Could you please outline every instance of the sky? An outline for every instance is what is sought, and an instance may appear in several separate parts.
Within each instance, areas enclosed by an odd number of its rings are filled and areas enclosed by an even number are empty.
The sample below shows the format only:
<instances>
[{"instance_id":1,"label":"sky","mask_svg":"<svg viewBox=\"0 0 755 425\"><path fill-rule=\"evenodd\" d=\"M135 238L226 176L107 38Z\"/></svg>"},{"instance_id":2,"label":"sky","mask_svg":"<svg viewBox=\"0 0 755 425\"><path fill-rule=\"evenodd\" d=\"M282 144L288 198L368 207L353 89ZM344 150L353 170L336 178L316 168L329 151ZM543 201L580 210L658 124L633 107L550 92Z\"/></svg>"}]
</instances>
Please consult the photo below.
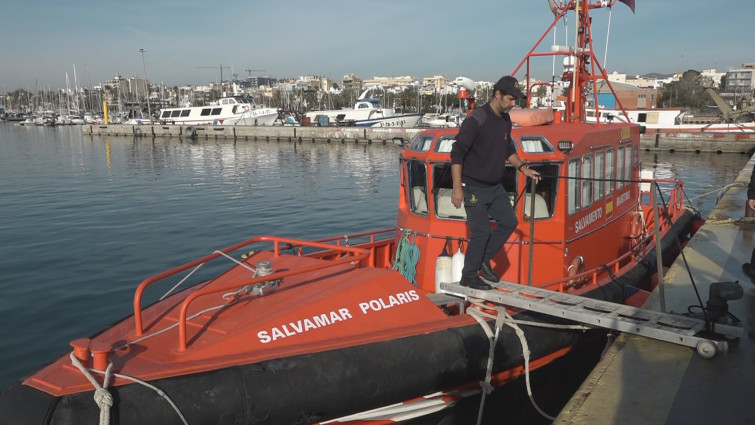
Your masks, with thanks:
<instances>
[{"instance_id":1,"label":"sky","mask_svg":"<svg viewBox=\"0 0 755 425\"><path fill-rule=\"evenodd\" d=\"M92 86L113 78L117 74L126 77L144 77L170 86L219 82L222 70L224 82L236 76L264 75L276 78L295 78L305 75L321 75L338 82L348 73L367 80L376 76L412 76L418 78L440 75L453 79L461 75L477 81L496 81L500 76L510 74L554 19L546 0L413 0L319 0L315 1L201 0L78 0L74 2L51 0L8 0L2 7L0 55L0 90L4 93L20 89L66 88L66 76L74 86L74 66L79 86ZM666 74L714 68L720 72L755 61L755 3L750 0L636 0L636 13L623 3L617 3L610 12L606 9L592 10L594 49L606 71L638 75L654 72ZM555 28L559 44L564 44L564 33L573 41L574 22L572 13L568 23L559 22ZM551 70L550 59L546 67L534 77L550 80ZM554 40L551 32L541 45L548 49ZM607 38L609 52L604 59Z\"/></svg>"}]
</instances>

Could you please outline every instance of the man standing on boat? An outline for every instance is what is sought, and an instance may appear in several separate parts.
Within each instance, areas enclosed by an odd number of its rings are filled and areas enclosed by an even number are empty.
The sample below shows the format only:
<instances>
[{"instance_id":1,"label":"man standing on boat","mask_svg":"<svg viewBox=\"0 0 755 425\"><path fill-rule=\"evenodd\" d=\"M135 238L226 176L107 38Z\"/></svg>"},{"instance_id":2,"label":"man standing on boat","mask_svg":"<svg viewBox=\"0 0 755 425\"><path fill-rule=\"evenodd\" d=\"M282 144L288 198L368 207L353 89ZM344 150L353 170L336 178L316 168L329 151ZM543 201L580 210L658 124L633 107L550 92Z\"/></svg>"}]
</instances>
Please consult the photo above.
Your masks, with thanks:
<instances>
[{"instance_id":1,"label":"man standing on boat","mask_svg":"<svg viewBox=\"0 0 755 425\"><path fill-rule=\"evenodd\" d=\"M752 216L755 209L755 166L751 175L751 179L748 186L747 195L748 198L746 208L746 216ZM754 247L751 257L751 262L742 265L742 269L745 275L750 278L750 280L755 284L755 249Z\"/></svg>"},{"instance_id":2,"label":"man standing on boat","mask_svg":"<svg viewBox=\"0 0 755 425\"><path fill-rule=\"evenodd\" d=\"M488 281L497 282L501 279L492 269L490 262L517 227L518 222L502 183L506 160L526 176L539 181L539 173L531 169L518 157L511 133L512 125L509 112L515 105L517 99L526 97L517 87L517 80L510 76L504 76L495 84L492 98L480 108L476 109L463 122L451 151L453 190L451 199L454 206L459 209L463 204L466 211L470 240L467 247L460 285L476 289L491 289L491 285L481 279L478 272ZM491 231L490 218L497 223Z\"/></svg>"}]
</instances>

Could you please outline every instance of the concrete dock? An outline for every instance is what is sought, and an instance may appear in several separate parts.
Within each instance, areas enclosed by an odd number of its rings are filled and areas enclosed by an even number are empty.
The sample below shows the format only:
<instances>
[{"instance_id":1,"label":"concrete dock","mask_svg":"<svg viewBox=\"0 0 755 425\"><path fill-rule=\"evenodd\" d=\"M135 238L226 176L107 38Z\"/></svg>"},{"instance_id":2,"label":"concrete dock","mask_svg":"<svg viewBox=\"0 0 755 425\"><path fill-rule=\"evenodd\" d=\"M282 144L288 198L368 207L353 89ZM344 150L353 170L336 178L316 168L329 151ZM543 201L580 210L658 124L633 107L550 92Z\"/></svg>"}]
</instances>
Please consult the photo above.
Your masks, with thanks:
<instances>
[{"instance_id":1,"label":"concrete dock","mask_svg":"<svg viewBox=\"0 0 755 425\"><path fill-rule=\"evenodd\" d=\"M742 424L755 423L755 285L741 270L742 263L749 262L755 243L755 218L745 216L746 192L755 159L751 158L705 223L686 246L684 252L690 272L681 255L663 278L666 312L686 313L689 306L699 305L690 277L694 280L703 303L707 303L710 283L738 280L745 292L741 299L729 302L729 311L740 320L745 333L741 339L729 342L729 351L708 359L701 358L694 349L669 343L626 334L619 336L553 423L558 425L715 424ZM657 288L644 307L660 311L660 298Z\"/></svg>"},{"instance_id":2,"label":"concrete dock","mask_svg":"<svg viewBox=\"0 0 755 425\"><path fill-rule=\"evenodd\" d=\"M386 144L390 143L405 144L423 129L415 128L334 127L296 126L233 126L211 125L186 126L178 125L129 125L123 124L101 125L90 124L82 126L82 134L87 135L110 136L121 136L143 138L173 138L207 140L213 140L224 139L228 140L289 142L306 143L304 142Z\"/></svg>"}]
</instances>

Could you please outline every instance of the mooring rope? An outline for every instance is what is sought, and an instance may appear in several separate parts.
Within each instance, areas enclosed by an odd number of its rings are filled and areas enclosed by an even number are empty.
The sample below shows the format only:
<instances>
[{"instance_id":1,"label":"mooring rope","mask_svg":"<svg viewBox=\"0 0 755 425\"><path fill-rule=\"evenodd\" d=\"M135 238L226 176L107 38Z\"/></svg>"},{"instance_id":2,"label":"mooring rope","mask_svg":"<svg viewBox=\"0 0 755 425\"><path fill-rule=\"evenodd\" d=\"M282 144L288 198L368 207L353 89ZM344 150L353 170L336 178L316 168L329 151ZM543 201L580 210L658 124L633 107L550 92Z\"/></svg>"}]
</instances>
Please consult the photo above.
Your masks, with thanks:
<instances>
[{"instance_id":1,"label":"mooring rope","mask_svg":"<svg viewBox=\"0 0 755 425\"><path fill-rule=\"evenodd\" d=\"M732 183L716 189L692 197L688 197L688 202L710 195L714 193L718 193L717 201L720 201L720 199L726 191L730 188L739 184L737 183Z\"/></svg>"},{"instance_id":2,"label":"mooring rope","mask_svg":"<svg viewBox=\"0 0 755 425\"><path fill-rule=\"evenodd\" d=\"M496 315L495 329L493 332L480 311L475 308L470 308L466 312L475 319L480 325L488 337L490 346L488 356L485 379L480 383L482 390L481 400L478 412L477 425L480 425L482 420L485 402L487 395L491 393L494 389L490 383L494 361L495 349L500 331L502 327L503 317L500 313Z\"/></svg>"},{"instance_id":3,"label":"mooring rope","mask_svg":"<svg viewBox=\"0 0 755 425\"><path fill-rule=\"evenodd\" d=\"M110 363L104 372L105 373L102 386L96 380L76 357L72 351L70 355L72 363L87 379L91 383L95 389L94 394L94 400L100 410L100 425L110 425L110 409L113 405L113 397L107 389L111 378L112 370L112 363Z\"/></svg>"},{"instance_id":4,"label":"mooring rope","mask_svg":"<svg viewBox=\"0 0 755 425\"><path fill-rule=\"evenodd\" d=\"M420 254L419 248L416 244L416 234L409 229L406 229L397 247L396 256L392 269L398 271L411 283L415 286L417 286L416 277L416 267L419 260ZM413 238L410 242L409 236L413 234Z\"/></svg>"},{"instance_id":5,"label":"mooring rope","mask_svg":"<svg viewBox=\"0 0 755 425\"><path fill-rule=\"evenodd\" d=\"M475 319L481 326L483 330L491 341L485 378L480 384L483 390L479 409L477 425L481 423L486 396L494 390L490 383L494 358L494 352L498 337L503 324L512 327L519 338L524 359L525 379L528 396L534 408L544 417L553 422L556 418L545 413L538 405L535 400L531 389L529 360L531 353L524 333L518 325L525 325L556 329L586 330L591 328L583 325L563 325L538 322L517 320L510 315L503 306L495 306L497 314L493 315L485 312L483 308L493 308L481 304L483 300L469 299L472 304L466 312ZM491 330L485 318L496 319L495 332Z\"/></svg>"},{"instance_id":6,"label":"mooring rope","mask_svg":"<svg viewBox=\"0 0 755 425\"><path fill-rule=\"evenodd\" d=\"M162 398L168 402L184 424L188 425L188 422L178 407L166 393L157 387L145 381L129 376L112 372L113 362L109 363L105 371L94 369L87 369L71 351L70 356L72 363L87 379L95 387L94 399L100 410L100 425L110 425L110 409L113 405L113 398L107 388L112 377L116 377L129 380L153 390ZM99 384L90 371L99 374L104 374L103 385Z\"/></svg>"}]
</instances>

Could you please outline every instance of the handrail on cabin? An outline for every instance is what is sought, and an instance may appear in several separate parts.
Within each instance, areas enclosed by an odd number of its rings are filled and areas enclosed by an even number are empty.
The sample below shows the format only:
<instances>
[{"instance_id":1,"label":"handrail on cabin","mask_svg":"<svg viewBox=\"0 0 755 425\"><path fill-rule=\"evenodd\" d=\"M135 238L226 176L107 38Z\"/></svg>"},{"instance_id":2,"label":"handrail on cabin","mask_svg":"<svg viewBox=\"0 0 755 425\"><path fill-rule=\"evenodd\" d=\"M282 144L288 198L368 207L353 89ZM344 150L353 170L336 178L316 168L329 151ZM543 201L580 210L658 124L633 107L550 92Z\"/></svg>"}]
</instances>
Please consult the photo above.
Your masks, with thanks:
<instances>
[{"instance_id":1,"label":"handrail on cabin","mask_svg":"<svg viewBox=\"0 0 755 425\"><path fill-rule=\"evenodd\" d=\"M599 276L603 273L610 271L614 273L618 273L624 262L636 254L631 250L605 264L585 271L572 276L567 276L544 283L541 287L548 289L551 288L560 292L565 292L567 284L572 281L589 278L592 284L597 284ZM684 208L683 193L683 187L684 183L682 181L665 179L644 180L645 181L655 183L673 183L674 185L670 190L668 199L665 200L665 208L669 220L664 219L664 217L660 216L659 228L663 231L667 228L671 226L670 219L677 216ZM663 212L664 205L659 205L654 208L651 205L650 210L654 214L653 221ZM638 245L645 245L653 241L654 234L648 234L638 242Z\"/></svg>"},{"instance_id":2,"label":"handrail on cabin","mask_svg":"<svg viewBox=\"0 0 755 425\"><path fill-rule=\"evenodd\" d=\"M279 279L284 277L347 263L353 263L355 268L359 267L361 260L368 258L371 254L369 250L317 242L271 236L257 236L174 268L148 278L141 282L135 291L134 304L135 336L139 337L143 336L143 324L141 303L144 292L149 285L205 263L223 255L253 244L261 242L273 242L274 257L280 256L281 244L286 249L292 246L305 246L315 248L331 250L345 254L342 258L321 263L313 266L305 267L254 278L223 287L209 290L205 288L191 294L182 304L179 322L179 333L181 349L185 349L186 313L189 303L200 296L265 281Z\"/></svg>"},{"instance_id":3,"label":"handrail on cabin","mask_svg":"<svg viewBox=\"0 0 755 425\"><path fill-rule=\"evenodd\" d=\"M620 270L627 261L636 254L631 250L604 264L582 272L572 276L567 276L550 281L538 286L547 289L554 290L560 292L566 292L569 282L582 280L589 277L590 284L597 285L599 277L607 273L619 273ZM653 242L652 235L646 235L637 245L643 245Z\"/></svg>"}]
</instances>

